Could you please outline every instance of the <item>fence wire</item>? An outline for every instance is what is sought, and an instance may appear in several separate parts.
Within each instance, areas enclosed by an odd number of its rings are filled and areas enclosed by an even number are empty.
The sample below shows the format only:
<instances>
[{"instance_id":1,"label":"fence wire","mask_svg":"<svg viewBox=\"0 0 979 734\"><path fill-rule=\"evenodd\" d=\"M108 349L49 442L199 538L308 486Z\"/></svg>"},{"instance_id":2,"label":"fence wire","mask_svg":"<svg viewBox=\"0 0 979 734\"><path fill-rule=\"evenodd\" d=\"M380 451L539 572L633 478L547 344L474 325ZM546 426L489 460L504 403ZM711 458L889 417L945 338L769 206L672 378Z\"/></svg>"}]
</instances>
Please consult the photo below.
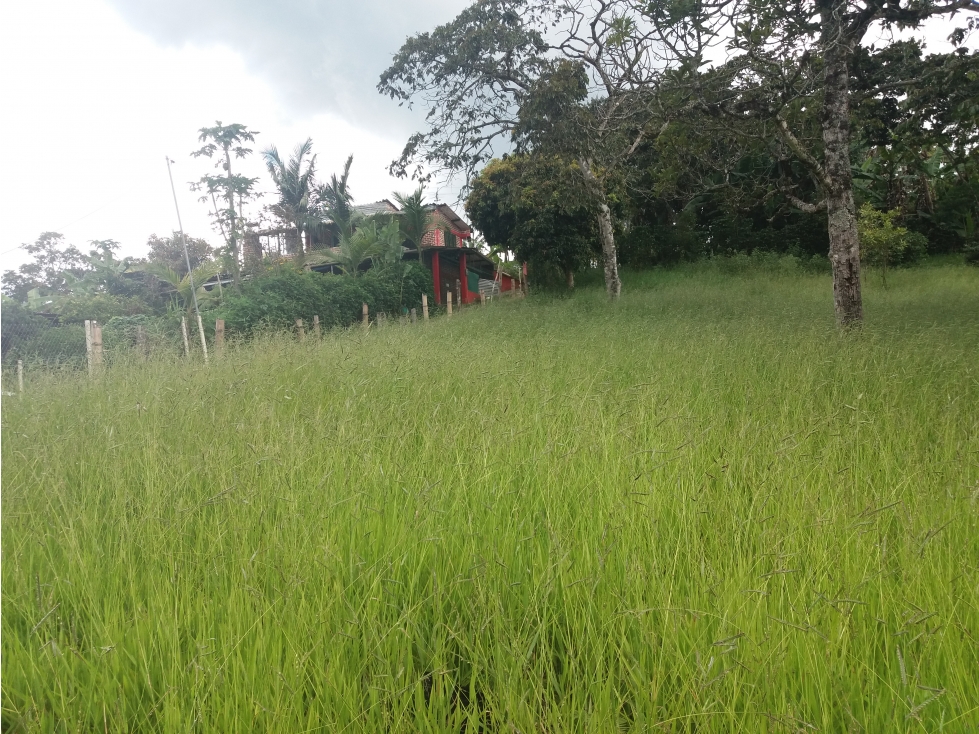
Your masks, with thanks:
<instances>
[{"instance_id":1,"label":"fence wire","mask_svg":"<svg viewBox=\"0 0 979 734\"><path fill-rule=\"evenodd\" d=\"M26 317L22 314L4 313L2 317L2 338L0 342L0 358L4 371L14 368L19 361L26 365L56 367L85 367L88 362L88 348L84 323L60 323L56 318L34 314ZM115 317L101 325L103 350L106 357L140 355L145 356L182 355L184 350L179 316L164 319L147 316Z\"/></svg>"}]
</instances>

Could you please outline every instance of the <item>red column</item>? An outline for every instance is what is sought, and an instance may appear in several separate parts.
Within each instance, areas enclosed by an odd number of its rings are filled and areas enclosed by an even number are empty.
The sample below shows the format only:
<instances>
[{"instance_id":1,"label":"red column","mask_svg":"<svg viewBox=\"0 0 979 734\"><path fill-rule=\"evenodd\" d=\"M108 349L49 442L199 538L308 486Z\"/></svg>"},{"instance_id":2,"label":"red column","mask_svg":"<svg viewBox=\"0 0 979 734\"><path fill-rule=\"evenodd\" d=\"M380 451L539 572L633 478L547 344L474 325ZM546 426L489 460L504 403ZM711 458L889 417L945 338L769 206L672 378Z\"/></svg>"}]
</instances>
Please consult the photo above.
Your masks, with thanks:
<instances>
[{"instance_id":1,"label":"red column","mask_svg":"<svg viewBox=\"0 0 979 734\"><path fill-rule=\"evenodd\" d=\"M441 305L441 294L440 269L439 256L439 252L436 250L432 252L432 270L435 294L435 303Z\"/></svg>"},{"instance_id":2,"label":"red column","mask_svg":"<svg viewBox=\"0 0 979 734\"><path fill-rule=\"evenodd\" d=\"M469 294L466 261L466 255L464 252L460 254L460 278L461 302L464 304L469 302Z\"/></svg>"}]
</instances>

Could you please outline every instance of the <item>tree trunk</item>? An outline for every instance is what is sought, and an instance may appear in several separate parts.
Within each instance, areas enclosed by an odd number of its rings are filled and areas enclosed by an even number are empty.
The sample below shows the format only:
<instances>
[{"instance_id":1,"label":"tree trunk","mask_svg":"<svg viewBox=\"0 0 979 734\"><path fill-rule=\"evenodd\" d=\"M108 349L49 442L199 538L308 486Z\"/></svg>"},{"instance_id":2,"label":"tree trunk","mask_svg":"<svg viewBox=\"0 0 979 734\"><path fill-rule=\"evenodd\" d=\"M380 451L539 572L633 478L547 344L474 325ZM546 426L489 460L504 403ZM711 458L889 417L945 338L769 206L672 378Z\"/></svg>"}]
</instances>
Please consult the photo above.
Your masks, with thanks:
<instances>
[{"instance_id":1,"label":"tree trunk","mask_svg":"<svg viewBox=\"0 0 979 734\"><path fill-rule=\"evenodd\" d=\"M574 279L574 271L570 268L565 268L566 283L569 290L573 290L575 286Z\"/></svg>"},{"instance_id":2,"label":"tree trunk","mask_svg":"<svg viewBox=\"0 0 979 734\"><path fill-rule=\"evenodd\" d=\"M229 241L232 259L232 274L235 291L240 294L240 278L239 251L236 233L234 194L232 183L232 177L230 153L228 147L225 147L226 160L225 165L228 182L227 189L228 211L230 220L229 233Z\"/></svg>"},{"instance_id":3,"label":"tree trunk","mask_svg":"<svg viewBox=\"0 0 979 734\"><path fill-rule=\"evenodd\" d=\"M834 302L837 321L842 326L860 325L863 319L860 274L859 242L853 193L849 147L850 147L848 69L852 46L844 31L841 19L846 9L844 0L835 0L825 4L822 11L822 30L821 41L824 59L824 100L822 126L826 197L829 238L829 254L833 271Z\"/></svg>"},{"instance_id":4,"label":"tree trunk","mask_svg":"<svg viewBox=\"0 0 979 734\"><path fill-rule=\"evenodd\" d=\"M602 184L591 169L591 161L580 157L579 162L588 189L597 202L599 210L597 216L600 239L602 247L606 288L609 298L616 299L621 295L621 281L619 276L611 215Z\"/></svg>"}]
</instances>

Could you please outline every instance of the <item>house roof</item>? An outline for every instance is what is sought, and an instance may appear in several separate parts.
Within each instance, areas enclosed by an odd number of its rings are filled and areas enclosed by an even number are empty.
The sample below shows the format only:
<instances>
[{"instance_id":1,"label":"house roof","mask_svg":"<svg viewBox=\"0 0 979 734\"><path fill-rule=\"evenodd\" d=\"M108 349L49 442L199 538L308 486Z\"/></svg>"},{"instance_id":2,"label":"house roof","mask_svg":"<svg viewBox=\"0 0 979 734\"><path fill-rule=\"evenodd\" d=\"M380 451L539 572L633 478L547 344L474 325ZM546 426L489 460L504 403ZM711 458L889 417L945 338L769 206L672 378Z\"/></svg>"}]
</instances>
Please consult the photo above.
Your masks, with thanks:
<instances>
[{"instance_id":1,"label":"house roof","mask_svg":"<svg viewBox=\"0 0 979 734\"><path fill-rule=\"evenodd\" d=\"M392 202L386 199L383 199L379 201L361 205L355 205L353 208L354 211L365 216L369 216L381 213L396 213L400 211Z\"/></svg>"}]
</instances>

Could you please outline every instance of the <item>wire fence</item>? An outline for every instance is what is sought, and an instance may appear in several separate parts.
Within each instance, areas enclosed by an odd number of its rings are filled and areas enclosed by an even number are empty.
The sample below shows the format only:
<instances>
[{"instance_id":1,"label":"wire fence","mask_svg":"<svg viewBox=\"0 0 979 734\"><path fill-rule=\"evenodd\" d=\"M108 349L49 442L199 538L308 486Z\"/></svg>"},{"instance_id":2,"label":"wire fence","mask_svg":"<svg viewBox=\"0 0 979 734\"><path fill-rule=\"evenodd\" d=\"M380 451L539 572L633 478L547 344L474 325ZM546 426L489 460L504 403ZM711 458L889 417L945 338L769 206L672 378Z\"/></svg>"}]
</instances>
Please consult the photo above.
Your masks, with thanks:
<instances>
[{"instance_id":1,"label":"wire fence","mask_svg":"<svg viewBox=\"0 0 979 734\"><path fill-rule=\"evenodd\" d=\"M202 319L199 324L194 314L173 313L165 317L141 315L111 318L105 325L94 319L78 323L61 324L47 316L34 314L27 318L3 318L2 339L3 392L8 395L15 390L24 391L24 374L42 370L76 372L86 370L93 375L104 367L119 362L154 359L208 359L223 352L226 347L225 323L219 319ZM430 309L427 296L422 295L422 308L400 314L372 313L367 303L363 303L361 318L352 328L382 327L390 323L412 324L430 319ZM324 330L316 314L296 319L290 331L292 337L302 340L323 338ZM431 315L438 313L451 317L453 310L453 293L447 292L444 306L437 307L432 303ZM479 302L486 304L491 298L480 294ZM521 291L511 291L503 295L522 295Z\"/></svg>"},{"instance_id":2,"label":"wire fence","mask_svg":"<svg viewBox=\"0 0 979 734\"><path fill-rule=\"evenodd\" d=\"M182 345L179 337L180 319L138 316L112 318L106 326L95 320L63 324L43 316L9 322L4 316L2 334L2 364L5 371L12 369L18 362L32 367L85 368L90 361L94 350L101 346L103 352L124 353L142 352L147 355L152 354L177 353ZM93 346L93 339L97 329L98 343Z\"/></svg>"}]
</instances>

